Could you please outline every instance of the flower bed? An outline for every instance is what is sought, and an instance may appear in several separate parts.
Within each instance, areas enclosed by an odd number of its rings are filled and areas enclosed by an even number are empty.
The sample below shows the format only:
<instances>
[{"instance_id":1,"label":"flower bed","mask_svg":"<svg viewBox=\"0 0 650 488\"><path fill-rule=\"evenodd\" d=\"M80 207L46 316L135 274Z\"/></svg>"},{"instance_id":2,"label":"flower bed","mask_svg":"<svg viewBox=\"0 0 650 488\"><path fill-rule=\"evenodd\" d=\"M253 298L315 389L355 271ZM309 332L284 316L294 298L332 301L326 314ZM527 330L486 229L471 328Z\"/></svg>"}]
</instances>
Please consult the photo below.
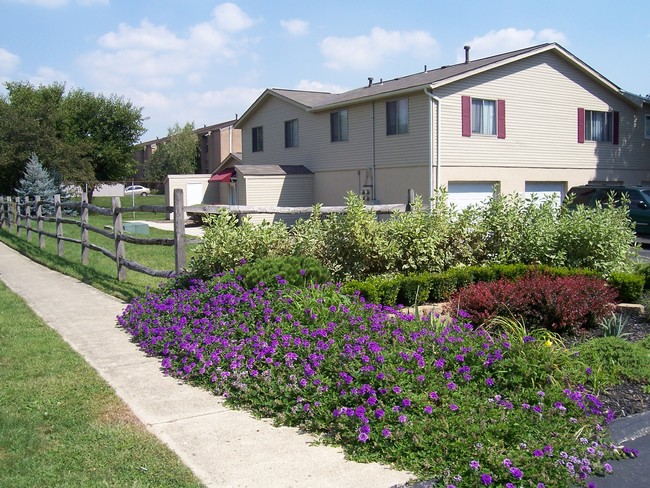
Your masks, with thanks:
<instances>
[{"instance_id":1,"label":"flower bed","mask_svg":"<svg viewBox=\"0 0 650 488\"><path fill-rule=\"evenodd\" d=\"M604 426L612 417L589 390L589 370L570 353L544 336L529 335L513 327L509 333L492 331L460 321L436 319L424 322L390 308L367 303L358 296L342 295L334 284L304 289L286 287L245 289L236 279L213 282L193 281L188 289L173 289L150 293L129 305L118 322L148 354L159 356L165 373L205 386L226 397L231 404L321 435L324 442L341 445L354 460L386 462L449 486L558 486L583 480L593 473L605 473L610 469L605 459L635 453L619 451L609 444Z\"/></svg>"}]
</instances>

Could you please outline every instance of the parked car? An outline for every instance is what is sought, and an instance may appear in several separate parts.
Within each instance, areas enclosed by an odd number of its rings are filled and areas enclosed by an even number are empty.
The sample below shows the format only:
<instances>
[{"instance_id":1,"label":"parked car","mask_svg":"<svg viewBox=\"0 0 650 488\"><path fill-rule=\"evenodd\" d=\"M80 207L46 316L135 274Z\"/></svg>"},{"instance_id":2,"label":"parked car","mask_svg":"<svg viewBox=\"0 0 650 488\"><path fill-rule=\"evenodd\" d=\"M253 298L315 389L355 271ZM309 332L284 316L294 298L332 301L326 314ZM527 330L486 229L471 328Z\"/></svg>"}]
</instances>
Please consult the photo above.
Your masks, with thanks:
<instances>
[{"instance_id":1,"label":"parked car","mask_svg":"<svg viewBox=\"0 0 650 488\"><path fill-rule=\"evenodd\" d=\"M650 187L636 186L604 185L584 185L571 188L567 194L570 208L581 204L590 207L595 207L597 201L604 205L608 202L611 196L616 204L621 204L624 194L629 202L629 214L631 219L635 224L637 235L650 235Z\"/></svg>"},{"instance_id":2,"label":"parked car","mask_svg":"<svg viewBox=\"0 0 650 488\"><path fill-rule=\"evenodd\" d=\"M133 186L129 186L125 187L124 192L125 195L148 196L151 192L152 191L148 188L140 185L131 185Z\"/></svg>"}]
</instances>

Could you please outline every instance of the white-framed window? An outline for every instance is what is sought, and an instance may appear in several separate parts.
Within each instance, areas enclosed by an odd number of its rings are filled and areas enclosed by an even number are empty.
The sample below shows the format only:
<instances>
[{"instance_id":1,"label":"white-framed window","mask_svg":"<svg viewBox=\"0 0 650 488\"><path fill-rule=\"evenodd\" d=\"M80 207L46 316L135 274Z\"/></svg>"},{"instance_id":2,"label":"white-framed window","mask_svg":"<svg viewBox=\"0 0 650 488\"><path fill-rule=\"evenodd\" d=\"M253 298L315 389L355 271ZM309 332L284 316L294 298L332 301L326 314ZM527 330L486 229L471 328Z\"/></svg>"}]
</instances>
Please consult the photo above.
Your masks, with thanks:
<instances>
[{"instance_id":1,"label":"white-framed window","mask_svg":"<svg viewBox=\"0 0 650 488\"><path fill-rule=\"evenodd\" d=\"M650 139L650 114L645 114L645 137L646 139Z\"/></svg>"},{"instance_id":2,"label":"white-framed window","mask_svg":"<svg viewBox=\"0 0 650 488\"><path fill-rule=\"evenodd\" d=\"M408 121L409 117L408 110L409 109L408 102L408 98L400 98L402 99L386 102L386 134L388 135L403 134L408 133Z\"/></svg>"},{"instance_id":3,"label":"white-framed window","mask_svg":"<svg viewBox=\"0 0 650 488\"><path fill-rule=\"evenodd\" d=\"M298 147L299 143L299 130L298 119L293 119L291 120L285 121L285 148Z\"/></svg>"},{"instance_id":4,"label":"white-framed window","mask_svg":"<svg viewBox=\"0 0 650 488\"><path fill-rule=\"evenodd\" d=\"M471 120L472 134L497 135L497 107L496 100L492 100L472 98L471 101Z\"/></svg>"},{"instance_id":5,"label":"white-framed window","mask_svg":"<svg viewBox=\"0 0 650 488\"><path fill-rule=\"evenodd\" d=\"M585 110L585 140L601 142L612 142L613 124L613 112L609 112Z\"/></svg>"},{"instance_id":6,"label":"white-framed window","mask_svg":"<svg viewBox=\"0 0 650 488\"><path fill-rule=\"evenodd\" d=\"M254 127L251 131L252 135L252 152L259 152L263 151L263 126L258 127Z\"/></svg>"},{"instance_id":7,"label":"white-framed window","mask_svg":"<svg viewBox=\"0 0 650 488\"><path fill-rule=\"evenodd\" d=\"M330 113L330 128L331 142L335 142L348 141L348 109L343 109L336 112Z\"/></svg>"}]
</instances>

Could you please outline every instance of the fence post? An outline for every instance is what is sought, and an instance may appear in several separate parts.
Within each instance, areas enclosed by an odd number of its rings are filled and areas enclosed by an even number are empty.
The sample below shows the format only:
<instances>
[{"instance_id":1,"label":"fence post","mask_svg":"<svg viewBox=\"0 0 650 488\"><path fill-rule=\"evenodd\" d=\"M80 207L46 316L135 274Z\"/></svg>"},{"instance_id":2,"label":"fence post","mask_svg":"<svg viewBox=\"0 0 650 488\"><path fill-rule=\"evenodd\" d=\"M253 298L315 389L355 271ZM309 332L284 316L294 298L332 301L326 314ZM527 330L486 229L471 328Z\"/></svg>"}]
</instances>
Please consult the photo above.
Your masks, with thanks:
<instances>
[{"instance_id":1,"label":"fence post","mask_svg":"<svg viewBox=\"0 0 650 488\"><path fill-rule=\"evenodd\" d=\"M115 248L117 271L117 279L120 281L126 279L126 267L122 264L125 257L125 246L124 242L121 238L123 233L123 229L121 207L120 197L112 197L113 226L114 230Z\"/></svg>"},{"instance_id":2,"label":"fence post","mask_svg":"<svg viewBox=\"0 0 650 488\"><path fill-rule=\"evenodd\" d=\"M88 201L87 193L83 192L81 195L81 210L80 214L81 218L81 261L82 265L88 265L89 261L89 251L88 244L89 242L87 225L88 223L88 209L87 205Z\"/></svg>"},{"instance_id":3,"label":"fence post","mask_svg":"<svg viewBox=\"0 0 650 488\"><path fill-rule=\"evenodd\" d=\"M31 209L29 196L26 195L24 198L25 217L26 225L26 233L27 241L31 243L32 237L32 228Z\"/></svg>"},{"instance_id":4,"label":"fence post","mask_svg":"<svg viewBox=\"0 0 650 488\"><path fill-rule=\"evenodd\" d=\"M13 226L15 225L16 213L16 206L15 199L12 199L12 197L8 197L8 228L11 232Z\"/></svg>"},{"instance_id":5,"label":"fence post","mask_svg":"<svg viewBox=\"0 0 650 488\"><path fill-rule=\"evenodd\" d=\"M413 205L415 201L415 190L411 188L408 189L406 208L406 212L411 212L413 208Z\"/></svg>"},{"instance_id":6,"label":"fence post","mask_svg":"<svg viewBox=\"0 0 650 488\"><path fill-rule=\"evenodd\" d=\"M16 235L20 237L22 223L21 212L21 201L20 197L15 197L16 203L16 212L15 216L16 222Z\"/></svg>"},{"instance_id":7,"label":"fence post","mask_svg":"<svg viewBox=\"0 0 650 488\"><path fill-rule=\"evenodd\" d=\"M45 237L43 233L42 207L40 199L40 196L36 195L35 198L35 202L34 204L36 209L37 229L39 240L39 248L44 250L45 244Z\"/></svg>"},{"instance_id":8,"label":"fence post","mask_svg":"<svg viewBox=\"0 0 650 488\"><path fill-rule=\"evenodd\" d=\"M175 274L180 275L186 264L185 234L184 211L184 198L182 189L174 189L174 236L175 258Z\"/></svg>"},{"instance_id":9,"label":"fence post","mask_svg":"<svg viewBox=\"0 0 650 488\"><path fill-rule=\"evenodd\" d=\"M60 195L56 194L54 197L55 214L56 222L57 248L58 256L64 256L64 242L62 238L63 236L62 210L61 206Z\"/></svg>"},{"instance_id":10,"label":"fence post","mask_svg":"<svg viewBox=\"0 0 650 488\"><path fill-rule=\"evenodd\" d=\"M0 228L1 230L4 225L5 219L5 198L4 196L0 196Z\"/></svg>"}]
</instances>

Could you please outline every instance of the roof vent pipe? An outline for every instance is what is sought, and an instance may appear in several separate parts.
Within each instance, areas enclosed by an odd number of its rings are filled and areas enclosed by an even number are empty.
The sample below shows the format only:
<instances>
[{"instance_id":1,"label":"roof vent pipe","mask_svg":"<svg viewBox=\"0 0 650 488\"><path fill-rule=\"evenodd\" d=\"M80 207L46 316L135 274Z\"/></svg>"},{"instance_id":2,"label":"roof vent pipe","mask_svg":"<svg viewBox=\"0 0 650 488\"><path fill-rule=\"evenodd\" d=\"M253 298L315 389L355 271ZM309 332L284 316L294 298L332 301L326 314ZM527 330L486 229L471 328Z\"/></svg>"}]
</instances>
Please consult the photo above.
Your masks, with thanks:
<instances>
[{"instance_id":1,"label":"roof vent pipe","mask_svg":"<svg viewBox=\"0 0 650 488\"><path fill-rule=\"evenodd\" d=\"M469 55L470 47L469 45L465 45L464 47L465 53L465 64L469 63Z\"/></svg>"},{"instance_id":2,"label":"roof vent pipe","mask_svg":"<svg viewBox=\"0 0 650 488\"><path fill-rule=\"evenodd\" d=\"M374 79L372 78L374 77L368 77L368 86L369 88L372 84Z\"/></svg>"}]
</instances>

